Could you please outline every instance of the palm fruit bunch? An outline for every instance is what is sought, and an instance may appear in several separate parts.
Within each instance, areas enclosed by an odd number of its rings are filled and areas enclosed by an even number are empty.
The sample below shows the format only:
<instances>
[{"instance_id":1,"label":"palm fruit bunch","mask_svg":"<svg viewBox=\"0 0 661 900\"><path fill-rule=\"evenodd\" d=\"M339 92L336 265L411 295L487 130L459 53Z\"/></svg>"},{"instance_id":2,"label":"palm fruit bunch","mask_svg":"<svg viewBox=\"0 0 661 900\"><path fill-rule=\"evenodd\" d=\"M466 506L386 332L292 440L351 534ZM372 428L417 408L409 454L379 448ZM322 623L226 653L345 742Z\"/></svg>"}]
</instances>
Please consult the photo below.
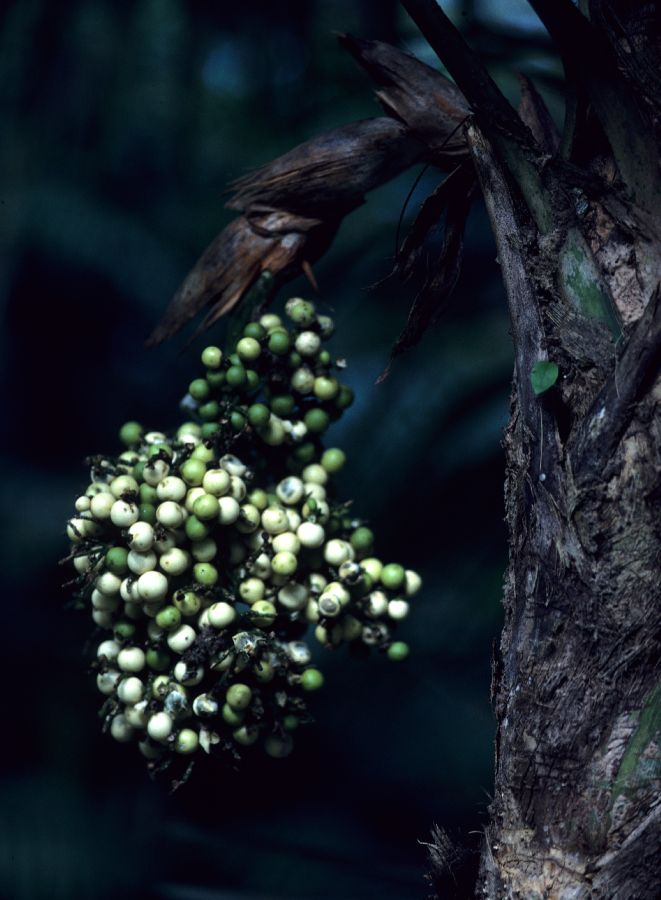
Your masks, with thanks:
<instances>
[{"instance_id":1,"label":"palm fruit bunch","mask_svg":"<svg viewBox=\"0 0 661 900\"><path fill-rule=\"evenodd\" d=\"M342 450L322 446L322 432L352 403L353 393L336 377L346 365L322 347L333 331L333 321L306 301L294 297L284 306L287 320L270 313L246 325L230 355L211 345L201 353L205 373L192 381L183 405L192 417L173 433L145 431L138 422L126 422L119 435L125 449L115 457L91 457L90 483L75 503L75 514L67 524L77 603L88 608L100 633L94 665L98 690L105 696L102 715L110 734L119 742L137 741L141 753L156 766L203 751L238 759L245 748L256 745L275 758L291 753L295 729L311 719L305 697L323 685L323 675L313 660L317 645L380 650L396 661L409 655L406 643L392 639L395 627L409 612L409 599L421 586L419 575L397 563L384 563L373 555L374 533L333 496L332 478L346 463Z\"/></svg>"}]
</instances>

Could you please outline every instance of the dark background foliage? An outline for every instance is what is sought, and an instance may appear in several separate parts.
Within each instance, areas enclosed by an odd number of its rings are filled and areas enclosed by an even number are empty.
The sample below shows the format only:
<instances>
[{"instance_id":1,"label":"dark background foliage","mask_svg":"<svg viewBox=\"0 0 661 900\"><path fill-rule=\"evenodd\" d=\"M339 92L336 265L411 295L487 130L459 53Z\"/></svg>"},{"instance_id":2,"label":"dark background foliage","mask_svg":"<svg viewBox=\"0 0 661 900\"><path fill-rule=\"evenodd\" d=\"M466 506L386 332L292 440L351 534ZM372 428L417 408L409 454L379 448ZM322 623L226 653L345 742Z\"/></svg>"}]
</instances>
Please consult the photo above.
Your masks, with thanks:
<instances>
[{"instance_id":1,"label":"dark background foliage","mask_svg":"<svg viewBox=\"0 0 661 900\"><path fill-rule=\"evenodd\" d=\"M171 425L205 339L145 351L144 340L193 261L230 216L222 207L224 184L326 127L378 113L366 78L334 41L333 30L390 41L434 60L395 0L229 4L178 0L23 0L3 5L0 17L0 206L2 395L3 755L0 783L0 898L302 898L425 897L425 847L431 825L437 821L469 845L480 831L491 785L493 724L488 700L491 645L498 632L506 541L502 520L503 458L499 442L507 415L512 350L495 252L484 211L478 204L469 221L464 271L451 307L420 347L397 362L385 384L374 386L405 318L414 287L383 279L391 265L400 213L417 172L412 170L378 191L347 221L317 272L321 305L338 320L334 348L350 360L347 379L357 390L357 403L330 434L349 454L340 489L377 528L379 556L404 560L421 571L426 585L402 631L414 651L404 666L326 654L327 688L313 703L318 720L284 763L258 759L238 774L202 765L186 788L169 796L167 782L150 782L137 751L101 735L93 679L88 672L90 622L64 607L64 523L86 476L82 461L90 452L115 450L118 426L129 417L158 428ZM513 99L517 69L531 75L557 113L561 105L558 64L538 23L522 2L445 3ZM406 223L440 176L424 172L403 217ZM290 293L310 293L298 281Z\"/></svg>"}]
</instances>

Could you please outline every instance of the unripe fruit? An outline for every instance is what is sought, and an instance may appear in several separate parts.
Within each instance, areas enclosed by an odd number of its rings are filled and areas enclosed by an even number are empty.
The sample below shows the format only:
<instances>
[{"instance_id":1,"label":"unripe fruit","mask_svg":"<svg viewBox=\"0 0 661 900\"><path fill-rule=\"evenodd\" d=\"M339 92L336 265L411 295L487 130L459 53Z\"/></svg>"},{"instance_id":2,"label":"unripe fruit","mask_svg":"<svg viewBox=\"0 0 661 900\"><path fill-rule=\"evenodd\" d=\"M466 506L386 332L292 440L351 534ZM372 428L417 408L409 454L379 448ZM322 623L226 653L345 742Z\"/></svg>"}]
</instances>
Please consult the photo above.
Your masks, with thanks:
<instances>
[{"instance_id":1,"label":"unripe fruit","mask_svg":"<svg viewBox=\"0 0 661 900\"><path fill-rule=\"evenodd\" d=\"M96 640L97 687L106 703L103 711L111 735L119 742L135 740L145 758L170 764L172 756L234 747L234 753L258 742L266 755L282 759L294 748L290 734L307 719L303 695L321 688L324 676L312 661L311 638L326 648L359 641L397 660L406 658L408 646L392 637L422 581L414 571L370 557L375 536L336 495L333 476L345 465L345 454L337 447L324 448L321 435L352 401L354 392L336 378L343 366L321 343L333 330L333 321L302 298L291 298L285 307L291 330L272 312L244 326L226 361L219 347L205 347L201 356L204 368L193 377L183 404L198 421L182 423L171 436L127 421L119 435L126 449L113 458L93 457L89 485L77 495L66 531L73 545L77 592L96 625L106 630L106 640Z\"/></svg>"},{"instance_id":2,"label":"unripe fruit","mask_svg":"<svg viewBox=\"0 0 661 900\"><path fill-rule=\"evenodd\" d=\"M235 710L244 710L249 706L252 698L252 691L248 685L241 683L235 683L229 687L226 693L226 700L230 707Z\"/></svg>"},{"instance_id":3,"label":"unripe fruit","mask_svg":"<svg viewBox=\"0 0 661 900\"><path fill-rule=\"evenodd\" d=\"M301 675L301 685L305 691L315 691L321 688L325 682L322 674L317 668L307 668Z\"/></svg>"},{"instance_id":4,"label":"unripe fruit","mask_svg":"<svg viewBox=\"0 0 661 900\"><path fill-rule=\"evenodd\" d=\"M277 611L274 605L270 602L266 600L258 600L253 603L249 612L250 621L256 626L260 628L269 628L275 621L277 615Z\"/></svg>"},{"instance_id":5,"label":"unripe fruit","mask_svg":"<svg viewBox=\"0 0 661 900\"><path fill-rule=\"evenodd\" d=\"M388 649L387 654L392 661L402 661L408 657L410 651L408 645L404 642L393 642Z\"/></svg>"},{"instance_id":6,"label":"unripe fruit","mask_svg":"<svg viewBox=\"0 0 661 900\"><path fill-rule=\"evenodd\" d=\"M199 740L198 733L194 730L189 728L185 728L178 733L175 740L175 751L181 754L188 755L193 753L196 751L199 744Z\"/></svg>"},{"instance_id":7,"label":"unripe fruit","mask_svg":"<svg viewBox=\"0 0 661 900\"><path fill-rule=\"evenodd\" d=\"M384 586L390 589L395 590L399 589L404 583L405 577L405 570L401 565L392 563L384 566L381 572L380 580Z\"/></svg>"},{"instance_id":8,"label":"unripe fruit","mask_svg":"<svg viewBox=\"0 0 661 900\"><path fill-rule=\"evenodd\" d=\"M213 520L218 518L220 510L219 502L217 498L210 494L204 494L196 499L193 505L193 513L198 519L204 522Z\"/></svg>"},{"instance_id":9,"label":"unripe fruit","mask_svg":"<svg viewBox=\"0 0 661 900\"><path fill-rule=\"evenodd\" d=\"M220 365L223 357L222 350L215 346L208 346L202 351L201 358L202 364L211 369L217 369Z\"/></svg>"}]
</instances>

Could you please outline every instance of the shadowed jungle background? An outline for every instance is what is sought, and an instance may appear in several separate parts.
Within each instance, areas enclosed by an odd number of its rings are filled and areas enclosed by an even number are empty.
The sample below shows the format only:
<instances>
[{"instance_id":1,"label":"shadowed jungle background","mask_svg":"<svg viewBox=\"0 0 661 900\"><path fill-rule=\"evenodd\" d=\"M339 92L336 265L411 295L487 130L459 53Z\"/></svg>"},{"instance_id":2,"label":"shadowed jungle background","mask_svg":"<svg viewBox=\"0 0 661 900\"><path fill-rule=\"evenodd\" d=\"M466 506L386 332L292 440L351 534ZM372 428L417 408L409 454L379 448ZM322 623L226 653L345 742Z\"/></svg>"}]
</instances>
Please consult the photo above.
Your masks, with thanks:
<instances>
[{"instance_id":1,"label":"shadowed jungle background","mask_svg":"<svg viewBox=\"0 0 661 900\"><path fill-rule=\"evenodd\" d=\"M348 377L358 401L329 435L350 457L339 487L377 530L379 556L404 560L421 572L426 585L402 631L413 653L401 667L381 658L351 663L339 652L326 661L327 687L312 703L317 718L288 760L254 762L239 774L203 766L186 788L170 796L167 781L152 783L134 746L118 745L100 733L98 696L88 670L90 621L65 607L64 523L86 478L84 456L116 449L119 424L132 417L159 429L173 425L205 337L186 347L186 337L147 352L144 340L195 259L228 220L222 198L226 183L321 130L378 113L369 82L332 37L337 30L393 42L435 64L429 50L395 0L226 4L204 0L23 0L4 4L0 13L0 287L3 425L2 476L4 764L0 772L0 898L10 900L99 898L215 900L271 898L424 898L425 841L435 821L469 844L482 824L492 782L493 726L489 702L491 645L499 630L501 581L505 562L501 436L507 417L512 354L495 250L483 208L478 203L468 223L464 273L449 310L419 348L398 361L385 384L374 386L406 317L414 286L383 279L391 266L400 216L419 169L412 170L376 192L343 226L328 255L316 268L322 307L338 321L334 348L349 359ZM561 116L560 69L541 27L524 1L444 3L515 103L518 70L531 76L555 113ZM404 227L441 175L424 171L404 213ZM311 292L302 280L279 296ZM224 323L211 336L222 342Z\"/></svg>"}]
</instances>

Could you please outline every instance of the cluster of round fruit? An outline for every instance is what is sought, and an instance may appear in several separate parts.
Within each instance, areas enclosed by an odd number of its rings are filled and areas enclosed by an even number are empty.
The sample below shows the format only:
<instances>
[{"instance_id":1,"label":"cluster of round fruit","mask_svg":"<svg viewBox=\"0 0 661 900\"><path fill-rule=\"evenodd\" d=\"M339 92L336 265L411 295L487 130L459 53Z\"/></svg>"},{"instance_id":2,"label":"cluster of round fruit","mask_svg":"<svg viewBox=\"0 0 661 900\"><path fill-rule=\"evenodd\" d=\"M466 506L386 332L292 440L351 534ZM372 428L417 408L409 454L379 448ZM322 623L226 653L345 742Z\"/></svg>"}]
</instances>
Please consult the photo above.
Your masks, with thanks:
<instances>
[{"instance_id":1,"label":"cluster of round fruit","mask_svg":"<svg viewBox=\"0 0 661 900\"><path fill-rule=\"evenodd\" d=\"M392 639L393 627L408 614L410 597L420 588L420 576L396 563L385 564L372 555L373 533L332 498L330 480L346 461L342 450L314 445L313 458L297 461L295 473L282 472L282 459L272 459L253 424L242 425L247 439L255 428L259 437L245 444L247 464L228 448L231 442L222 426L212 430L208 423L185 422L174 435L144 431L136 422L127 423L119 433L127 449L115 458L92 458L91 483L75 503L76 512L67 525L81 601L91 606L93 622L106 632L97 648L97 689L106 696L104 710L111 734L120 742L136 738L147 759L193 754L197 750L239 752L240 748L259 742L270 756L283 757L293 748L292 732L309 718L304 696L324 684L321 672L313 665L309 634L326 647L348 644L382 649L393 661L407 657L408 645ZM221 358L217 348L206 348L202 359ZM226 390L227 404L239 402Z\"/></svg>"},{"instance_id":2,"label":"cluster of round fruit","mask_svg":"<svg viewBox=\"0 0 661 900\"><path fill-rule=\"evenodd\" d=\"M208 347L202 354L201 361L206 368L205 375L190 382L188 394L202 423L202 435L209 438L225 431L227 440L233 435L254 438L272 448L283 446L291 450L287 462L290 471L302 467L315 457L320 437L353 401L353 390L340 381L335 373L340 372L344 364L342 360L333 361L330 352L322 344L333 334L334 324L330 317L317 314L313 304L300 298L293 298L285 304L285 316L292 322L289 329L278 314L267 313L257 321L247 324L232 353L226 356L216 347Z\"/></svg>"}]
</instances>

